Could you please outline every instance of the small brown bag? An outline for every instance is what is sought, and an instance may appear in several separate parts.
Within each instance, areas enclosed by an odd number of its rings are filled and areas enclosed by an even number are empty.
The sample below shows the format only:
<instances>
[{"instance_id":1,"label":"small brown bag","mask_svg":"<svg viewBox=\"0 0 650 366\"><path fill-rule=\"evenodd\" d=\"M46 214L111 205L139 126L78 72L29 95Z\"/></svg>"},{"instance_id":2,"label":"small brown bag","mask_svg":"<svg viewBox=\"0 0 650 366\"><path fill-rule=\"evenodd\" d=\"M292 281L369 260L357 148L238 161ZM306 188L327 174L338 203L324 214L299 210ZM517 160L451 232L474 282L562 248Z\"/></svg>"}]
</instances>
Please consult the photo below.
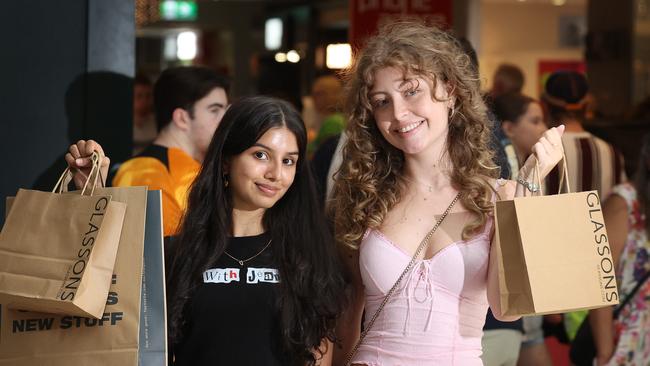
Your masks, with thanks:
<instances>
[{"instance_id":1,"label":"small brown bag","mask_svg":"<svg viewBox=\"0 0 650 366\"><path fill-rule=\"evenodd\" d=\"M88 180L93 180L92 188L86 185L80 194L62 194L62 189L71 172L66 170L52 192L48 192L20 189L15 198L8 203L9 213L0 234L0 291L8 308L101 318L104 309L113 272L127 204L113 201L111 195L94 194L94 184L99 174L100 159L98 154L94 154L92 170Z\"/></svg>"},{"instance_id":2,"label":"small brown bag","mask_svg":"<svg viewBox=\"0 0 650 366\"><path fill-rule=\"evenodd\" d=\"M497 248L501 311L505 315L521 315L559 313L581 309L588 309L617 304L619 300L613 262L599 197L597 191L590 191L543 196L518 197L511 200L497 201L495 209L496 230L495 235ZM570 192L567 176L566 163L564 163L564 175L568 192Z\"/></svg>"}]
</instances>

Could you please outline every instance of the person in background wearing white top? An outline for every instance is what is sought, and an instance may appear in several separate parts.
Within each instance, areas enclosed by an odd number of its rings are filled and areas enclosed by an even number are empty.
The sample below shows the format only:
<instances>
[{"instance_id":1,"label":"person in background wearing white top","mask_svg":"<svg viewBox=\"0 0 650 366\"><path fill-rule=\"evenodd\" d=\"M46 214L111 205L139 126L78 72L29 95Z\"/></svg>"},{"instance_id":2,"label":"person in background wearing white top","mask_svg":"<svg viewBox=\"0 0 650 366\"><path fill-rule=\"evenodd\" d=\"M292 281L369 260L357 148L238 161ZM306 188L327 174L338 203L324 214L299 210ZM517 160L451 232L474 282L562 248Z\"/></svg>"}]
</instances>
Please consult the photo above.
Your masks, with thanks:
<instances>
[{"instance_id":1,"label":"person in background wearing white top","mask_svg":"<svg viewBox=\"0 0 650 366\"><path fill-rule=\"evenodd\" d=\"M588 82L583 74L573 71L559 71L552 74L548 79L545 85L545 91L541 98L543 104L548 113L550 126L563 124L567 127L562 137L571 191L578 192L596 190L601 198L605 199L616 185L627 181L624 169L623 156L612 145L588 132L583 126L588 102ZM581 323L586 316L587 311L579 311L564 314L564 325L569 341L573 339ZM546 192L554 194L558 192L559 177L557 168L547 176Z\"/></svg>"}]
</instances>

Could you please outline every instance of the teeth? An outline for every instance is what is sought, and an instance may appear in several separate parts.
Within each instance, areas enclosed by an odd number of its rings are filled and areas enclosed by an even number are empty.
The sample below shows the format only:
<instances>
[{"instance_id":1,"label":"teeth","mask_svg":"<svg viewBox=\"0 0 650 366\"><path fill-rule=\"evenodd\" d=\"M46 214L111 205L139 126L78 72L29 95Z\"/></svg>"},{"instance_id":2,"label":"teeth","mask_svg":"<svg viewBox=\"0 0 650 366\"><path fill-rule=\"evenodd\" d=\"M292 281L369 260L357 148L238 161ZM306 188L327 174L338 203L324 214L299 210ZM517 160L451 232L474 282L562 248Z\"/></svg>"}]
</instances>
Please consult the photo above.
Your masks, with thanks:
<instances>
[{"instance_id":1,"label":"teeth","mask_svg":"<svg viewBox=\"0 0 650 366\"><path fill-rule=\"evenodd\" d=\"M397 130L401 133L409 132L419 126L423 121L419 121L408 125Z\"/></svg>"}]
</instances>

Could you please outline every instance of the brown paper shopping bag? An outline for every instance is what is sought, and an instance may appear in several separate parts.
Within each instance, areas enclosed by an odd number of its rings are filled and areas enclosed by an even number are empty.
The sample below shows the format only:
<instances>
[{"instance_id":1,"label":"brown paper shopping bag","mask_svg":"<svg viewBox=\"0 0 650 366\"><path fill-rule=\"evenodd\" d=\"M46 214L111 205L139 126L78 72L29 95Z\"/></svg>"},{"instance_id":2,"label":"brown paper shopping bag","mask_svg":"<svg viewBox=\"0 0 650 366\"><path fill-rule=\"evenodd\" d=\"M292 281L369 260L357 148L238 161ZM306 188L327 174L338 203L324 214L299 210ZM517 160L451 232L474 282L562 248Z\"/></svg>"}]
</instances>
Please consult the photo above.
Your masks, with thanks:
<instances>
[{"instance_id":1,"label":"brown paper shopping bag","mask_svg":"<svg viewBox=\"0 0 650 366\"><path fill-rule=\"evenodd\" d=\"M6 306L17 309L84 316L101 317L110 284L126 209L126 204L114 201L110 194L103 194L87 187L79 194L66 194L20 189L12 203L10 212L0 233L0 292L5 296ZM98 157L90 176L97 176L100 163ZM67 170L57 184L62 187Z\"/></svg>"},{"instance_id":2,"label":"brown paper shopping bag","mask_svg":"<svg viewBox=\"0 0 650 366\"><path fill-rule=\"evenodd\" d=\"M139 362L139 354L153 348L160 349L159 343L143 346L142 342L155 342L153 338L165 336L151 333L160 331L159 327L142 323L142 317L147 316L146 322L161 323L164 331L164 308L161 316L153 317L151 306L160 299L153 299L151 293L147 299L142 298L143 266L145 228L153 223L157 229L150 235L153 245L162 246L162 216L160 191L147 192L146 187L98 188L99 194L111 195L113 200L126 203L127 208L111 285L108 296L104 298L106 305L105 311L99 319L84 317L17 311L4 307L4 297L0 294L0 365L24 366L33 365L65 366L74 365L114 365L127 366L146 365ZM146 327L144 339L140 338L142 327ZM148 263L152 267L162 267L161 263L152 265ZM157 261L162 261L162 254L158 254ZM166 365L162 361L156 365Z\"/></svg>"},{"instance_id":3,"label":"brown paper shopping bag","mask_svg":"<svg viewBox=\"0 0 650 366\"><path fill-rule=\"evenodd\" d=\"M498 257L501 310L504 315L521 315L558 313L580 309L586 309L618 304L619 300L613 262L599 197L596 191L543 196L518 197L513 200L498 201L495 208L497 253Z\"/></svg>"}]
</instances>

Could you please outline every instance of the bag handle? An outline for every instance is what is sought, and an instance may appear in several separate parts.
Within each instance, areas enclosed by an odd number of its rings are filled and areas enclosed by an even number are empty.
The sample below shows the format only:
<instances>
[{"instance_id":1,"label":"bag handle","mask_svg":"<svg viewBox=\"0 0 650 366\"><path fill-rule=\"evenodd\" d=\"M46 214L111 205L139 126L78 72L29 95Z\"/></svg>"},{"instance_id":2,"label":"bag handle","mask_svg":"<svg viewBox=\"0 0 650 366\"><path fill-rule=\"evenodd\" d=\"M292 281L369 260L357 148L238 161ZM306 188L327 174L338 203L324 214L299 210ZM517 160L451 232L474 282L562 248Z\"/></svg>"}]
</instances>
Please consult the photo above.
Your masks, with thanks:
<instances>
[{"instance_id":1,"label":"bag handle","mask_svg":"<svg viewBox=\"0 0 650 366\"><path fill-rule=\"evenodd\" d=\"M428 245L431 237L447 216L460 197L460 193L458 193L438 220L434 226L420 243L416 251L408 264L384 298L377 310L369 321L367 326L361 334L359 339L352 350L347 356L344 365L349 366L352 358L355 354L386 304L406 275L412 268L419 255Z\"/></svg>"},{"instance_id":2,"label":"bag handle","mask_svg":"<svg viewBox=\"0 0 650 366\"><path fill-rule=\"evenodd\" d=\"M562 187L566 185L566 193L571 193L571 189L568 175L567 162L565 155L563 151L560 162L562 165L562 171L560 175L560 180L557 194L560 194L562 190ZM539 162L536 156L532 155L535 160L535 169L533 175L534 181L540 189L536 192L538 197L542 195L541 189L542 185L541 178L539 172Z\"/></svg>"},{"instance_id":3,"label":"bag handle","mask_svg":"<svg viewBox=\"0 0 650 366\"><path fill-rule=\"evenodd\" d=\"M89 181L93 181L91 188L90 195L92 196L97 183L98 177L103 188L104 186L104 182L101 173L101 164L103 159L97 151L93 151L91 158L92 165L91 170L81 191L81 195L85 195L87 190ZM52 193L62 193L67 190L67 186L72 178L72 172L69 166L67 167L59 178L52 191ZM77 169L77 172L83 175L81 171Z\"/></svg>"},{"instance_id":4,"label":"bag handle","mask_svg":"<svg viewBox=\"0 0 650 366\"><path fill-rule=\"evenodd\" d=\"M562 167L562 172L560 176L560 182L558 188L558 194L560 194L564 183L566 184L566 188L567 192L565 193L571 193L570 181L569 181L567 164L568 165L565 154L563 151L562 156L562 161L561 159Z\"/></svg>"}]
</instances>

